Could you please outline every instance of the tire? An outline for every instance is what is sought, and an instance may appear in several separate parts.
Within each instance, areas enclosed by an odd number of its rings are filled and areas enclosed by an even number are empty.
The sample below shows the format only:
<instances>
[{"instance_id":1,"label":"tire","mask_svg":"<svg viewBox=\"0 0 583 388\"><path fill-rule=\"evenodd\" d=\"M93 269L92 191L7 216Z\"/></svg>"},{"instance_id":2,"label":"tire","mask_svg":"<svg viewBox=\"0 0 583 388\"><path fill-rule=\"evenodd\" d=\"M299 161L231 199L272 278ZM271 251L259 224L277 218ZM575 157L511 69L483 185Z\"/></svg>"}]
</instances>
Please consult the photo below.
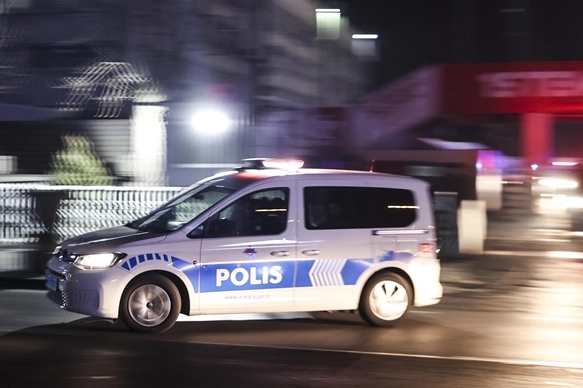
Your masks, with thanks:
<instances>
[{"instance_id":1,"label":"tire","mask_svg":"<svg viewBox=\"0 0 583 388\"><path fill-rule=\"evenodd\" d=\"M388 327L395 325L400 319L404 317L412 303L413 294L411 285L402 277L394 273L387 272L374 275L366 284L362 292L359 307L360 314L365 321L373 326Z\"/></svg>"},{"instance_id":2,"label":"tire","mask_svg":"<svg viewBox=\"0 0 583 388\"><path fill-rule=\"evenodd\" d=\"M181 310L181 299L179 291L173 282L163 276L157 275L146 275L137 278L131 282L125 290L122 296L120 306L120 316L122 320L129 329L135 332L150 333L160 333L166 331L172 327L176 321Z\"/></svg>"}]
</instances>

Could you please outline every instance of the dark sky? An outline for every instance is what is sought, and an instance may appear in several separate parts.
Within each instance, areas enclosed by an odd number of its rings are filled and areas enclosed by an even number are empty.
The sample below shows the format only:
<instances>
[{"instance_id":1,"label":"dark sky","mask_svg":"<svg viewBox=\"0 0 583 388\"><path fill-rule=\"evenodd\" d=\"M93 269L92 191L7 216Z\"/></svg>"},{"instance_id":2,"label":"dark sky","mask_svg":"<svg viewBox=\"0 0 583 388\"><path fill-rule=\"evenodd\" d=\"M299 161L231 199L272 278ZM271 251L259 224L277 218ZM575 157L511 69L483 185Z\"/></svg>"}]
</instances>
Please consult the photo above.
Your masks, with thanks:
<instances>
[{"instance_id":1,"label":"dark sky","mask_svg":"<svg viewBox=\"0 0 583 388\"><path fill-rule=\"evenodd\" d=\"M583 60L583 0L343 0L335 2L352 24L364 32L378 33L381 56L377 84L382 85L420 66L441 63L576 60Z\"/></svg>"},{"instance_id":2,"label":"dark sky","mask_svg":"<svg viewBox=\"0 0 583 388\"><path fill-rule=\"evenodd\" d=\"M364 32L380 34L377 43L380 50L382 68L379 74L378 83L382 84L425 63L431 63L448 62L451 48L447 46L451 36L450 9L449 0L441 1L437 0L433 1L409 0L403 1L381 0L346 0L348 18L353 25Z\"/></svg>"}]
</instances>

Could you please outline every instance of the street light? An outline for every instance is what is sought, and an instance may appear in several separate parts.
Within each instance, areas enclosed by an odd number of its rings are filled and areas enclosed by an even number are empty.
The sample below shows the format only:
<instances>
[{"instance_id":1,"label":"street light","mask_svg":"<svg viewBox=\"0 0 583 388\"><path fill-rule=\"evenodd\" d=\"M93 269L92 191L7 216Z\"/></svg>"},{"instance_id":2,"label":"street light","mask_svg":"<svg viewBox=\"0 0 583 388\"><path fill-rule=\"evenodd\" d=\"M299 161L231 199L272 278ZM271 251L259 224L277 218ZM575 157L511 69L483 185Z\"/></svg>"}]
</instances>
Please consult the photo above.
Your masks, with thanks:
<instances>
[{"instance_id":1,"label":"street light","mask_svg":"<svg viewBox=\"0 0 583 388\"><path fill-rule=\"evenodd\" d=\"M217 109L211 109L209 110L202 110L194 114L191 121L193 128L198 132L202 134L218 134L223 133L231 127L231 120L225 112Z\"/></svg>"}]
</instances>

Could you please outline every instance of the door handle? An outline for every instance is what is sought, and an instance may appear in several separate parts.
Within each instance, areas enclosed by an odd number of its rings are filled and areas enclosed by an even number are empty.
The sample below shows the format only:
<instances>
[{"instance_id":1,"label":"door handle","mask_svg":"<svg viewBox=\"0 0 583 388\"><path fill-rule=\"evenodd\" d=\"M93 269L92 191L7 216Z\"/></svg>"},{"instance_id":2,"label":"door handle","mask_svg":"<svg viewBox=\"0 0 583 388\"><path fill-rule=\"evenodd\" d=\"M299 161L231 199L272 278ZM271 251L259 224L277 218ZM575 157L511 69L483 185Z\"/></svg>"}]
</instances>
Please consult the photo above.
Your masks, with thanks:
<instances>
[{"instance_id":1,"label":"door handle","mask_svg":"<svg viewBox=\"0 0 583 388\"><path fill-rule=\"evenodd\" d=\"M309 256L313 256L318 255L320 254L320 250L312 249L314 250L304 250L300 252L303 254Z\"/></svg>"},{"instance_id":2,"label":"door handle","mask_svg":"<svg viewBox=\"0 0 583 388\"><path fill-rule=\"evenodd\" d=\"M269 253L271 256L280 257L285 257L290 255L290 252L288 251L273 251Z\"/></svg>"}]
</instances>

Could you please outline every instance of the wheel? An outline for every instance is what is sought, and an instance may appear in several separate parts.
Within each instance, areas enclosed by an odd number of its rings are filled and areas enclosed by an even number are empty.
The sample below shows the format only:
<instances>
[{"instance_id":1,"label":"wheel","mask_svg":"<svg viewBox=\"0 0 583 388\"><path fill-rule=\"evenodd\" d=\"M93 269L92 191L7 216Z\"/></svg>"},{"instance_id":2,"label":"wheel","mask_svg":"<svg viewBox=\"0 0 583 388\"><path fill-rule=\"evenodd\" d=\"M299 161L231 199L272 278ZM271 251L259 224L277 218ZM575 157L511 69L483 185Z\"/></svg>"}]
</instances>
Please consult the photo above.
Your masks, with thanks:
<instances>
[{"instance_id":1,"label":"wheel","mask_svg":"<svg viewBox=\"0 0 583 388\"><path fill-rule=\"evenodd\" d=\"M146 275L136 279L130 283L124 292L121 300L120 309L120 316L122 320L130 330L137 332L156 333L164 332L172 327L176 321L181 309L181 300L179 292L176 286L168 279L159 275Z\"/></svg>"},{"instance_id":2,"label":"wheel","mask_svg":"<svg viewBox=\"0 0 583 388\"><path fill-rule=\"evenodd\" d=\"M405 315L412 303L412 299L413 295L411 285L403 278L396 274L387 272L377 274L370 279L365 286L362 293L359 307L359 311L364 320L370 324L376 326L392 326Z\"/></svg>"}]
</instances>

